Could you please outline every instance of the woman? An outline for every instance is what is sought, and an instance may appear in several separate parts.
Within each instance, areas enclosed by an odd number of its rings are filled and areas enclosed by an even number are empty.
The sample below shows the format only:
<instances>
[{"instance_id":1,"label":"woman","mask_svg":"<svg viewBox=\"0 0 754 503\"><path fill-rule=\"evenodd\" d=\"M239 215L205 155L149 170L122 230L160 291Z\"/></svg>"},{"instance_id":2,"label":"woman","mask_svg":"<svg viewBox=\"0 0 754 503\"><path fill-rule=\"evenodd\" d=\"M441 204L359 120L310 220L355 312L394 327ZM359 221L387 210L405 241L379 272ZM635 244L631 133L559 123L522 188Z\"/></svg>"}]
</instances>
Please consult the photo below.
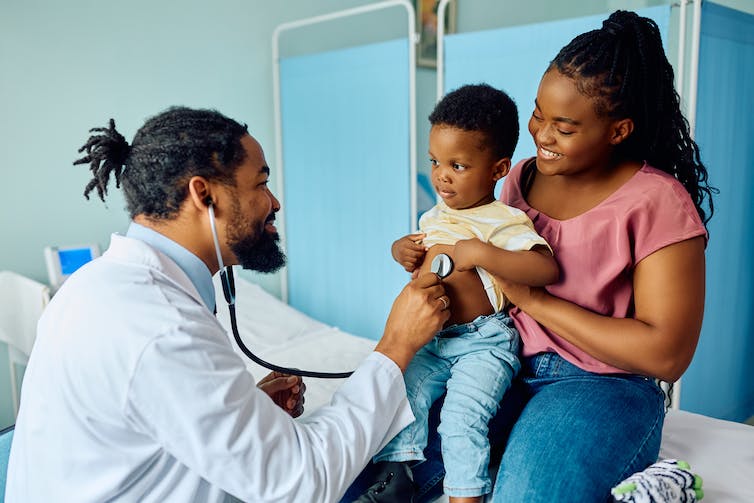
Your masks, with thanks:
<instances>
[{"instance_id":1,"label":"woman","mask_svg":"<svg viewBox=\"0 0 754 503\"><path fill-rule=\"evenodd\" d=\"M664 417L664 396L655 379L672 382L679 378L691 362L701 329L704 303L706 224L713 212L712 191L673 86L673 70L665 55L656 23L632 12L616 11L596 30L579 35L560 51L541 79L529 125L538 155L515 166L508 176L500 199L525 211L551 246L561 271L561 281L543 288L532 288L499 279L507 296L516 307L510 311L523 340L522 369L491 427L490 436L503 450L492 499L497 502L606 501L614 485L657 460ZM436 437L425 453L429 461L413 467L416 501L431 501L442 474Z\"/></svg>"}]
</instances>

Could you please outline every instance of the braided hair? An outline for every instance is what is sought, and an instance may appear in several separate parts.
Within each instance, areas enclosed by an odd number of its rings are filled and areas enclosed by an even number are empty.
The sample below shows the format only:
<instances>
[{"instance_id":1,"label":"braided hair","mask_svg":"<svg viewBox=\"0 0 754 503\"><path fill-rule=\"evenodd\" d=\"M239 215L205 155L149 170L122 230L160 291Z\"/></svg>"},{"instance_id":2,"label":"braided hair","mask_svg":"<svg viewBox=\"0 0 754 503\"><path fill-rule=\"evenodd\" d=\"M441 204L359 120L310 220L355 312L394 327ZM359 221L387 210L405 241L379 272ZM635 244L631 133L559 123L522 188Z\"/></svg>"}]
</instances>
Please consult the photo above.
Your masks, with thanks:
<instances>
[{"instance_id":1,"label":"braided hair","mask_svg":"<svg viewBox=\"0 0 754 503\"><path fill-rule=\"evenodd\" d=\"M443 97L429 116L430 125L446 125L466 131L478 131L485 135L487 144L497 158L511 157L515 149L519 135L518 111L515 102L504 92L486 84L464 85L452 91Z\"/></svg>"},{"instance_id":2,"label":"braided hair","mask_svg":"<svg viewBox=\"0 0 754 503\"><path fill-rule=\"evenodd\" d=\"M577 36L559 52L549 67L572 79L581 93L594 101L596 114L611 118L632 118L635 130L618 148L618 152L626 158L643 161L674 176L688 191L702 220L706 225L714 211L712 196L718 190L708 184L708 173L700 158L699 148L691 137L688 123L680 109L680 99L673 85L673 70L664 52L659 29L654 21L631 12L618 10L609 16L600 28ZM709 207L709 215L704 208L705 198Z\"/></svg>"},{"instance_id":3,"label":"braided hair","mask_svg":"<svg viewBox=\"0 0 754 503\"><path fill-rule=\"evenodd\" d=\"M89 164L93 177L85 188L84 195L88 200L92 190L96 190L100 199L105 202L110 176L114 174L117 189L122 186L130 216L142 215L156 219L170 219L176 216L181 205L188 195L187 181L194 175L235 187L235 172L247 156L240 139L248 133L247 127L213 110L198 110L175 106L151 118L138 130L130 147L125 139L115 128L114 120L110 119L108 127L90 129L92 135L78 152L86 151L86 155L72 164Z\"/></svg>"}]
</instances>

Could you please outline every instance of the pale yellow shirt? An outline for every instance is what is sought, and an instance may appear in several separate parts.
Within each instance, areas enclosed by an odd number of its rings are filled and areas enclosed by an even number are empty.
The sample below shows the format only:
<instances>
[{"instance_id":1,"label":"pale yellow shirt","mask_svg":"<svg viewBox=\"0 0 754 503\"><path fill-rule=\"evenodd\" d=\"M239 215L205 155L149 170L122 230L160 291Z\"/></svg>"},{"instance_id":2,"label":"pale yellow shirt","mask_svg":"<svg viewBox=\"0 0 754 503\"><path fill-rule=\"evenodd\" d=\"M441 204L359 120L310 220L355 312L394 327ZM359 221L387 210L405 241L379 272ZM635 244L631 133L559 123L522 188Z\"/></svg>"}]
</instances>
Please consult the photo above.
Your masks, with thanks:
<instances>
[{"instance_id":1,"label":"pale yellow shirt","mask_svg":"<svg viewBox=\"0 0 754 503\"><path fill-rule=\"evenodd\" d=\"M453 245L460 240L475 238L509 251L523 251L532 249L535 245L542 245L550 249L546 241L537 234L529 217L522 211L497 201L482 206L459 210L450 208L442 201L422 215L419 222L420 231L427 234L422 243L429 248L437 244ZM507 301L500 287L493 280L490 274L478 266L477 272L484 286L491 304L497 313L504 308Z\"/></svg>"}]
</instances>

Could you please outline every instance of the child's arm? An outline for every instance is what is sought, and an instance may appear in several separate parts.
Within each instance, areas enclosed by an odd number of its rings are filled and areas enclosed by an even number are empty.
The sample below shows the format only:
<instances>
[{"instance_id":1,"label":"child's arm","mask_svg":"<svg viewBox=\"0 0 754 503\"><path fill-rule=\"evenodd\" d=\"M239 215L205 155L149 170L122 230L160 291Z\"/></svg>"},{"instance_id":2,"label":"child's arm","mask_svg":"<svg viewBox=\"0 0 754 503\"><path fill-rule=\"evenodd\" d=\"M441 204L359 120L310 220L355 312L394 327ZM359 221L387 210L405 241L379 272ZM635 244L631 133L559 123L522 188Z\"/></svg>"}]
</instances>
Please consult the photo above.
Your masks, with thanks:
<instances>
[{"instance_id":1,"label":"child's arm","mask_svg":"<svg viewBox=\"0 0 754 503\"><path fill-rule=\"evenodd\" d=\"M391 248L393 258L408 272L413 272L420 267L426 254L426 250L421 240L426 236L424 233L416 233L410 234L399 239L394 242Z\"/></svg>"},{"instance_id":2,"label":"child's arm","mask_svg":"<svg viewBox=\"0 0 754 503\"><path fill-rule=\"evenodd\" d=\"M453 258L456 269L460 271L468 270L478 266L490 273L507 280L531 286L542 286L557 282L559 276L559 268L554 258L548 249L543 246L537 246L531 250L523 251L509 251L481 241L476 238L457 242L454 249Z\"/></svg>"}]
</instances>

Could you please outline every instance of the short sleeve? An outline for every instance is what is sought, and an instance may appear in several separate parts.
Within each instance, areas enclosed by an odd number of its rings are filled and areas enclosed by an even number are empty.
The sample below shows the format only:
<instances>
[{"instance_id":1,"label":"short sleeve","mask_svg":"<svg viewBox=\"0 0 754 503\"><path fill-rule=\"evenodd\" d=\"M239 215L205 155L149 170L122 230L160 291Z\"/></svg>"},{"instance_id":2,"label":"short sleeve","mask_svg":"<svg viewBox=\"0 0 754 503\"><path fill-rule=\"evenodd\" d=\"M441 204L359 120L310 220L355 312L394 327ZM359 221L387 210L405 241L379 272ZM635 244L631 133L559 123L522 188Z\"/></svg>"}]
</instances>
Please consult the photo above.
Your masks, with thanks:
<instances>
[{"instance_id":1,"label":"short sleeve","mask_svg":"<svg viewBox=\"0 0 754 503\"><path fill-rule=\"evenodd\" d=\"M548 243L535 230L532 222L524 212L514 207L509 207L510 216L505 219L505 224L496 227L488 237L487 241L500 248L511 251L517 251L530 250L537 246L545 246L551 253L552 251Z\"/></svg>"},{"instance_id":2,"label":"short sleeve","mask_svg":"<svg viewBox=\"0 0 754 503\"><path fill-rule=\"evenodd\" d=\"M662 248L694 237L703 236L707 239L706 229L687 191L677 180L663 172L653 170L648 177L652 183L647 184L632 207L628 217L627 228L634 249L634 264Z\"/></svg>"},{"instance_id":3,"label":"short sleeve","mask_svg":"<svg viewBox=\"0 0 754 503\"><path fill-rule=\"evenodd\" d=\"M503 182L499 199L504 203L511 206L522 208L520 190L520 181L523 167L528 160L522 160L514 166L506 177Z\"/></svg>"}]
</instances>

